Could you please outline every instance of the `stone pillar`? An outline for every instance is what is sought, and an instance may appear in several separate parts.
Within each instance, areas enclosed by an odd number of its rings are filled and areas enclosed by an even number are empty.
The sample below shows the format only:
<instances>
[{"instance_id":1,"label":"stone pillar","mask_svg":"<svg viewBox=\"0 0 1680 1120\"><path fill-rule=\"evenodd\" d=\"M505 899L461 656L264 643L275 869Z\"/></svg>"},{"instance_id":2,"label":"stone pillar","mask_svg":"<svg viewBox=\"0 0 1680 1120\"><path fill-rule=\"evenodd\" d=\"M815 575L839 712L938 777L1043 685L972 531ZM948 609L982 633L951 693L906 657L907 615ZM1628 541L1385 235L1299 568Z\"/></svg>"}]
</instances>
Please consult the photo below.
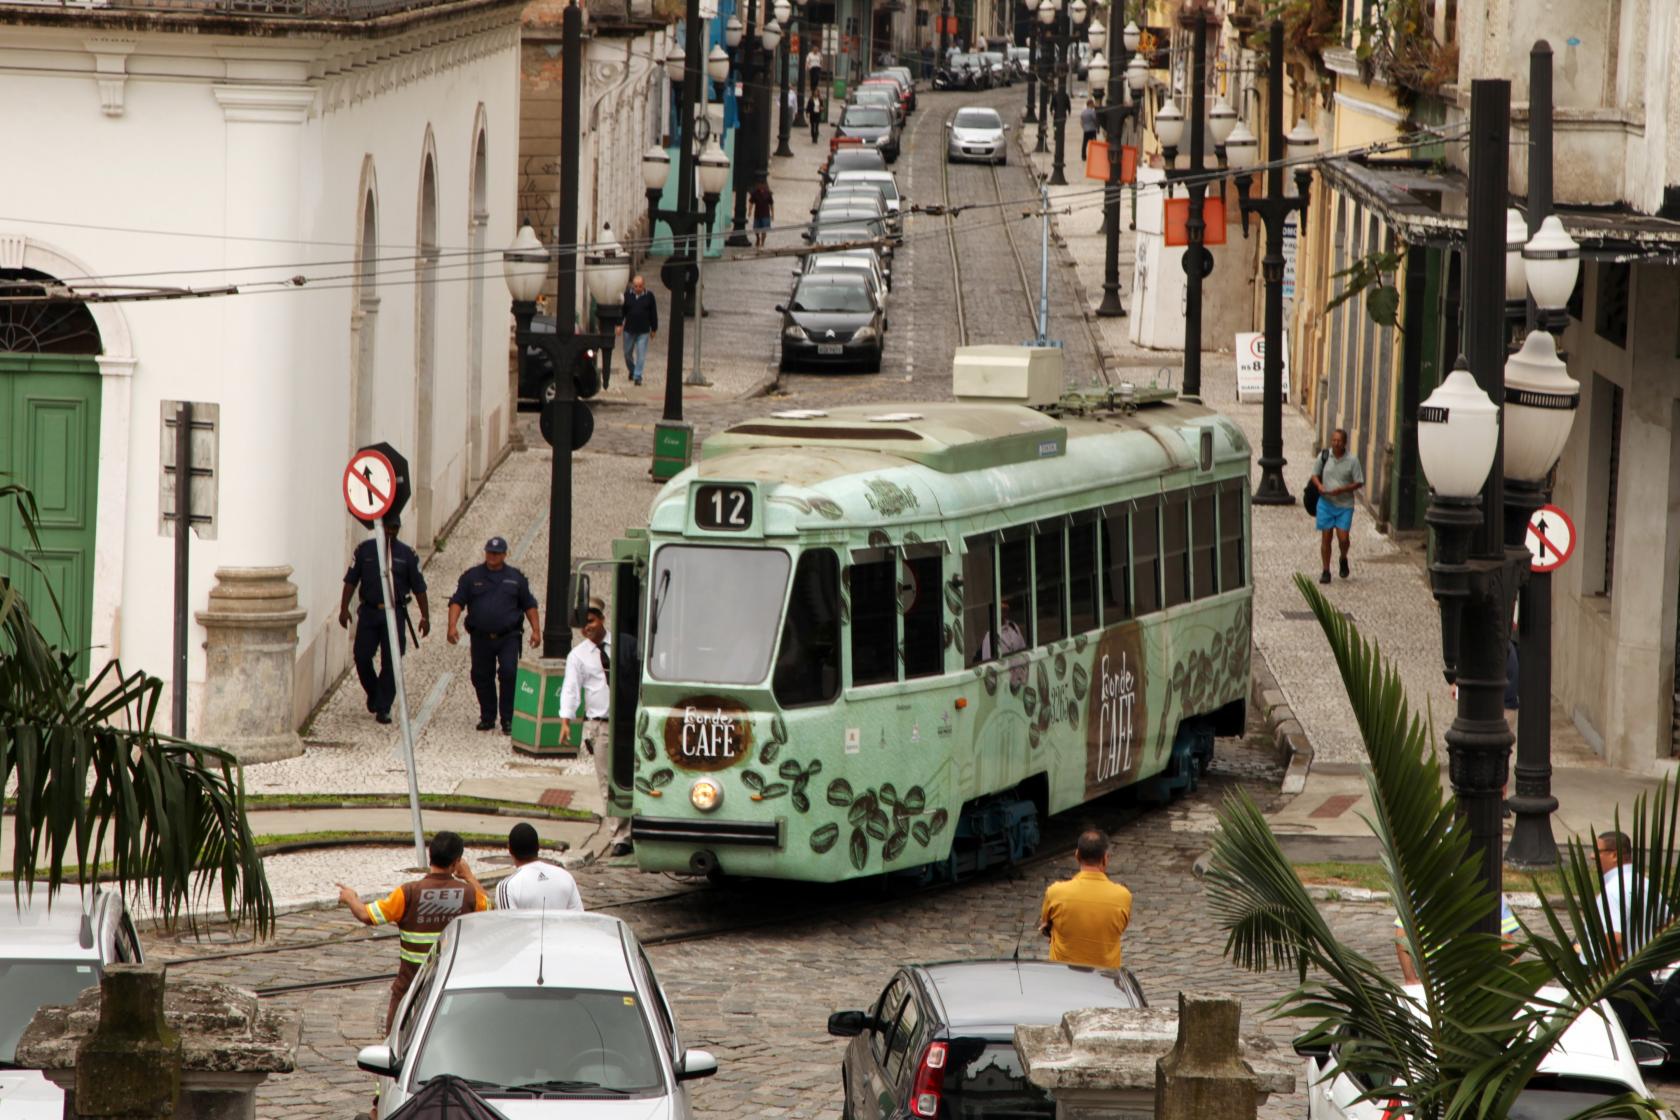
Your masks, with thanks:
<instances>
[{"instance_id":1,"label":"stone pillar","mask_svg":"<svg viewBox=\"0 0 1680 1120\"><path fill-rule=\"evenodd\" d=\"M227 749L245 763L264 762L303 754L303 746L293 724L298 627L308 612L298 608L296 586L289 581L292 567L220 568L206 609L195 616L206 632L206 676L201 717L194 738L202 743Z\"/></svg>"},{"instance_id":2,"label":"stone pillar","mask_svg":"<svg viewBox=\"0 0 1680 1120\"><path fill-rule=\"evenodd\" d=\"M1164 1008L1079 1010L1066 1014L1059 1025L1017 1027L1015 1042L1032 1083L1052 1093L1058 1120L1205 1120L1252 1120L1269 1094L1294 1091L1297 1060L1262 1035L1239 1041L1240 1002L1223 997L1184 993L1177 1013Z\"/></svg>"},{"instance_id":3,"label":"stone pillar","mask_svg":"<svg viewBox=\"0 0 1680 1120\"><path fill-rule=\"evenodd\" d=\"M255 1120L255 1090L270 1074L292 1072L301 1029L298 1015L260 1008L255 993L223 984L189 981L165 985L164 965L109 965L99 988L85 989L71 1007L42 1007L24 1031L15 1051L19 1067L38 1069L66 1094L64 1117L133 1118L172 1117L176 1120Z\"/></svg>"}]
</instances>

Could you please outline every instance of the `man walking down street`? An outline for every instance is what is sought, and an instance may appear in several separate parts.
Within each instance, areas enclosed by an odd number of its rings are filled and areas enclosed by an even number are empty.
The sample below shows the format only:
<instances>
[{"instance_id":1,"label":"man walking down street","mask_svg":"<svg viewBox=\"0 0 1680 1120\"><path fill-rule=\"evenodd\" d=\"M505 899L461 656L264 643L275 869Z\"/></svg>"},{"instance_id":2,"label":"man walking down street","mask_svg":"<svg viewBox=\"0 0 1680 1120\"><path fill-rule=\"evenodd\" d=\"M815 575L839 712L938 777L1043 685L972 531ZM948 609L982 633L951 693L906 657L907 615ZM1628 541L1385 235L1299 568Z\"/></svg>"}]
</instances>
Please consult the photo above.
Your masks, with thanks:
<instances>
[{"instance_id":1,"label":"man walking down street","mask_svg":"<svg viewBox=\"0 0 1680 1120\"><path fill-rule=\"evenodd\" d=\"M516 867L515 871L496 886L495 906L499 910L561 910L584 911L584 907L574 879L565 869L539 859L539 839L535 827L522 821L511 829L508 838L508 852Z\"/></svg>"},{"instance_id":2,"label":"man walking down street","mask_svg":"<svg viewBox=\"0 0 1680 1120\"><path fill-rule=\"evenodd\" d=\"M399 968L392 986L385 1022L388 1031L399 1004L444 928L456 917L489 908L489 900L463 856L464 842L456 832L440 831L434 834L429 845L429 870L423 878L400 885L385 898L370 904L363 903L356 891L339 882L340 903L349 907L357 920L366 925L395 924L399 931Z\"/></svg>"},{"instance_id":3,"label":"man walking down street","mask_svg":"<svg viewBox=\"0 0 1680 1120\"><path fill-rule=\"evenodd\" d=\"M352 592L361 592L353 646L353 657L360 682L367 696L367 708L382 725L392 723L390 712L395 700L395 677L384 610L384 586L379 569L377 542L371 537L358 544L345 576L338 619L341 627L348 629L351 618L349 607ZM416 552L396 537L401 522L393 515L383 521L391 565L391 579L396 608L399 656L406 652L408 599L412 593L420 609L418 635L425 638L430 632L427 587ZM381 665L376 673L373 660L376 652L380 655Z\"/></svg>"},{"instance_id":4,"label":"man walking down street","mask_svg":"<svg viewBox=\"0 0 1680 1120\"><path fill-rule=\"evenodd\" d=\"M1350 574L1348 556L1355 495L1364 485L1365 477L1357 456L1348 450L1346 430L1338 428L1333 431L1328 455L1321 455L1315 466L1311 484L1321 493L1314 525L1321 536L1322 585L1330 583L1331 543L1333 532L1339 542L1340 556L1339 574L1345 580Z\"/></svg>"},{"instance_id":5,"label":"man walking down street","mask_svg":"<svg viewBox=\"0 0 1680 1120\"><path fill-rule=\"evenodd\" d=\"M622 303L622 316L617 330L623 337L623 349L633 385L642 386L647 351L650 338L657 334L658 326L657 304L654 295L647 291L644 275L638 274L632 277L630 288L625 291Z\"/></svg>"},{"instance_id":6,"label":"man walking down street","mask_svg":"<svg viewBox=\"0 0 1680 1120\"><path fill-rule=\"evenodd\" d=\"M1095 100L1088 98L1085 106L1081 112L1082 143L1081 150L1081 160L1086 159L1089 143L1098 136L1098 112Z\"/></svg>"},{"instance_id":7,"label":"man walking down street","mask_svg":"<svg viewBox=\"0 0 1680 1120\"><path fill-rule=\"evenodd\" d=\"M541 643L538 604L522 571L506 563L507 542L502 537L492 537L485 543L484 562L463 572L449 603L447 639L451 645L459 642L459 621L464 610L471 651L471 677L481 710L477 730L491 731L499 721L502 732L511 733L515 683L520 650L521 616L531 625L530 646L535 648Z\"/></svg>"},{"instance_id":8,"label":"man walking down street","mask_svg":"<svg viewBox=\"0 0 1680 1120\"><path fill-rule=\"evenodd\" d=\"M814 89L808 96L805 108L812 144L818 143L820 129L822 122L822 102Z\"/></svg>"},{"instance_id":9,"label":"man walking down street","mask_svg":"<svg viewBox=\"0 0 1680 1120\"><path fill-rule=\"evenodd\" d=\"M762 248L773 223L774 211L774 197L766 179L760 176L750 193L748 199L752 214L752 224L755 240L755 247Z\"/></svg>"},{"instance_id":10,"label":"man walking down street","mask_svg":"<svg viewBox=\"0 0 1680 1120\"><path fill-rule=\"evenodd\" d=\"M1129 925L1134 897L1127 888L1109 879L1107 872L1109 838L1102 830L1091 829L1081 833L1076 845L1077 872L1073 878L1049 885L1044 895L1039 932L1050 938L1050 960L1099 968L1120 968L1122 961L1121 937Z\"/></svg>"},{"instance_id":11,"label":"man walking down street","mask_svg":"<svg viewBox=\"0 0 1680 1120\"><path fill-rule=\"evenodd\" d=\"M592 756L603 801L603 820L610 822L609 851L612 856L628 855L631 850L628 819L611 815L610 761L607 757L608 733L610 656L603 645L606 633L603 611L590 606L583 629L584 639L568 653L560 701L562 718L561 741L568 743L572 718L582 706L584 714L584 746Z\"/></svg>"}]
</instances>

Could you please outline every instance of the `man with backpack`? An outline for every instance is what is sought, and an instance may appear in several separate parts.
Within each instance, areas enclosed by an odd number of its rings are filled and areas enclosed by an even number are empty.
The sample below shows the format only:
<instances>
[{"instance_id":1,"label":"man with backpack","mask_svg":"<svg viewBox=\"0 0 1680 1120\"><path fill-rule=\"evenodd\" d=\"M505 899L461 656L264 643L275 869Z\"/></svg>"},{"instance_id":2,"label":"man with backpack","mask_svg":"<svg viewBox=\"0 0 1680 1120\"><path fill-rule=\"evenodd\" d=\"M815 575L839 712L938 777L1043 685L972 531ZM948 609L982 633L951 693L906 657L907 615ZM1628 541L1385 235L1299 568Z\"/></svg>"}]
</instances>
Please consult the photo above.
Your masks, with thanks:
<instances>
[{"instance_id":1,"label":"man with backpack","mask_svg":"<svg viewBox=\"0 0 1680 1120\"><path fill-rule=\"evenodd\" d=\"M1366 482L1358 457L1348 449L1346 430L1337 427L1332 434L1330 446L1318 459L1309 485L1318 492L1315 527L1320 534L1322 570L1319 583L1329 585L1333 532L1339 544L1340 554L1339 574L1345 580L1350 574L1348 555L1355 494Z\"/></svg>"}]
</instances>

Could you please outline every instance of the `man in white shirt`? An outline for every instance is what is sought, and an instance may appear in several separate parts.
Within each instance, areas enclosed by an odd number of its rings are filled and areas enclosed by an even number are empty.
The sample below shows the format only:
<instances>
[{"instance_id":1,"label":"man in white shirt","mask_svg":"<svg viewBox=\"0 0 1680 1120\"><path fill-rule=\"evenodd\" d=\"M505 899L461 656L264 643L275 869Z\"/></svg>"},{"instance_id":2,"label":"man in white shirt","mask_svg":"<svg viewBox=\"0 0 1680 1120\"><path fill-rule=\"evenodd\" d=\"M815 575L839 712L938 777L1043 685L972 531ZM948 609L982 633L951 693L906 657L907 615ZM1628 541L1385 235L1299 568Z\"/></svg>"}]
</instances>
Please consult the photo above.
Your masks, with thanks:
<instances>
[{"instance_id":1,"label":"man in white shirt","mask_svg":"<svg viewBox=\"0 0 1680 1120\"><path fill-rule=\"evenodd\" d=\"M522 821L510 830L507 847L517 869L497 886L495 893L495 909L530 910L562 910L583 911L584 907L573 877L562 868L538 859L539 839L535 827Z\"/></svg>"},{"instance_id":2,"label":"man in white shirt","mask_svg":"<svg viewBox=\"0 0 1680 1120\"><path fill-rule=\"evenodd\" d=\"M560 702L562 717L562 741L567 741L572 716L582 705L584 713L584 745L592 756L603 801L603 818L611 823L610 854L618 857L631 852L628 818L610 816L610 761L607 757L609 700L608 672L611 659L603 645L606 633L603 611L592 607L587 610L582 640L567 656Z\"/></svg>"}]
</instances>

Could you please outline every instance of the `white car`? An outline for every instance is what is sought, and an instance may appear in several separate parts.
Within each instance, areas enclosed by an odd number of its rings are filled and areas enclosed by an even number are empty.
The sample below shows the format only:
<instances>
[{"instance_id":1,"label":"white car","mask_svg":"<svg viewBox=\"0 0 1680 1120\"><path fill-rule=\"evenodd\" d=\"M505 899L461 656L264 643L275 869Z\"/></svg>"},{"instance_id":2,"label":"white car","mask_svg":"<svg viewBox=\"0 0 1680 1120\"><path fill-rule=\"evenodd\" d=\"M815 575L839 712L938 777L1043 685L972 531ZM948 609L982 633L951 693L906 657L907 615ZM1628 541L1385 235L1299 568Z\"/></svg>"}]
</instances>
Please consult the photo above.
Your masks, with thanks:
<instances>
[{"instance_id":1,"label":"white car","mask_svg":"<svg viewBox=\"0 0 1680 1120\"><path fill-rule=\"evenodd\" d=\"M996 110L983 107L965 107L957 111L952 120L948 122L947 163L965 160L978 160L1003 164L1007 162L1006 126Z\"/></svg>"},{"instance_id":2,"label":"white car","mask_svg":"<svg viewBox=\"0 0 1680 1120\"><path fill-rule=\"evenodd\" d=\"M847 171L839 173L834 179L831 189L854 185L867 185L879 191L887 208L890 224L897 232L901 232L901 223L902 200L894 174L889 171Z\"/></svg>"},{"instance_id":3,"label":"white car","mask_svg":"<svg viewBox=\"0 0 1680 1120\"><path fill-rule=\"evenodd\" d=\"M92 886L87 895L71 884L60 890L49 909L46 884L37 883L19 905L9 884L0 887L0 1115L7 1120L59 1120L64 1114L63 1093L37 1071L12 1068L16 1045L36 1011L43 1006L73 1004L82 990L99 985L105 966L112 963L142 963L142 950L120 895Z\"/></svg>"},{"instance_id":4,"label":"white car","mask_svg":"<svg viewBox=\"0 0 1680 1120\"><path fill-rule=\"evenodd\" d=\"M718 1064L708 1052L683 1048L673 1015L646 956L627 925L614 917L586 912L490 911L458 917L446 928L401 1004L386 1044L363 1048L356 1062L361 1069L381 1075L378 1115L387 1117L435 1075L458 1075L512 1120L560 1116L592 1120L686 1120L691 1114L685 1082L715 1074Z\"/></svg>"},{"instance_id":5,"label":"white car","mask_svg":"<svg viewBox=\"0 0 1680 1120\"><path fill-rule=\"evenodd\" d=\"M1641 1057L1660 1065L1660 1047L1630 1043L1614 1013L1605 1007L1602 1015L1592 1011L1582 1014L1566 1031L1557 1046L1548 1054L1510 1112L1508 1120L1561 1120L1597 1101L1630 1092L1650 1097L1640 1071ZM1334 1055L1307 1055L1308 1120L1381 1120L1397 1114L1380 1094L1372 1099L1357 1100L1375 1086L1361 1076L1344 1072L1331 1077L1325 1074L1334 1064ZM1544 988L1540 994L1547 999L1562 999L1566 995L1561 988ZM1421 1010L1423 995L1421 986L1409 985L1406 989Z\"/></svg>"}]
</instances>

